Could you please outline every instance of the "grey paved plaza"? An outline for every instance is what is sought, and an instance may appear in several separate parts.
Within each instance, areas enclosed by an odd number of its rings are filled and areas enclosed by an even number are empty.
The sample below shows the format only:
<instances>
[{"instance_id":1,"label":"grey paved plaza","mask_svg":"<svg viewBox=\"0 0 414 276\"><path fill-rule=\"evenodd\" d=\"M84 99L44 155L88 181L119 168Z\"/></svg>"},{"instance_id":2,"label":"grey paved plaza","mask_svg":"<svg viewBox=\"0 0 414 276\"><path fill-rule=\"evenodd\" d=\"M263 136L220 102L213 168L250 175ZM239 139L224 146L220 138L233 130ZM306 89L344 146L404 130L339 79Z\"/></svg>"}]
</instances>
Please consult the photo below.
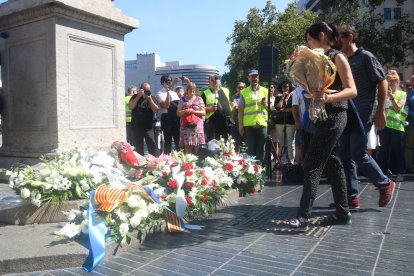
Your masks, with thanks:
<instances>
[{"instance_id":1,"label":"grey paved plaza","mask_svg":"<svg viewBox=\"0 0 414 276\"><path fill-rule=\"evenodd\" d=\"M205 226L205 230L179 234L157 233L149 236L141 246L131 246L117 255L108 257L91 273L83 272L80 267L12 275L414 275L414 227L412 222L414 218L414 177L406 176L407 182L397 183L393 201L385 208L378 208L378 191L373 185L362 180L361 185L361 209L353 213L353 226L312 227L308 233L296 233L282 226L279 221L295 215L302 190L301 185L286 185L266 186L261 193L238 199L234 205L225 207L212 217L195 223ZM327 208L332 199L330 185L321 183L314 210L315 216L321 216L333 212Z\"/></svg>"}]
</instances>

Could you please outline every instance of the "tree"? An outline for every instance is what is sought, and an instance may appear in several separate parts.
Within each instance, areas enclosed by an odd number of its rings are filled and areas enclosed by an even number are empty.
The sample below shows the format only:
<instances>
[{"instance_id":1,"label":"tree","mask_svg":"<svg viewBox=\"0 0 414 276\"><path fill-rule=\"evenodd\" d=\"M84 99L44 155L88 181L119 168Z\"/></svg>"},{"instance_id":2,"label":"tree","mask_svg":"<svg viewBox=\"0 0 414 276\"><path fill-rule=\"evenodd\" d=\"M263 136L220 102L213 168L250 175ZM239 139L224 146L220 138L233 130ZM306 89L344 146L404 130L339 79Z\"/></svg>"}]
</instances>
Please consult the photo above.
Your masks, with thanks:
<instances>
[{"instance_id":1,"label":"tree","mask_svg":"<svg viewBox=\"0 0 414 276\"><path fill-rule=\"evenodd\" d=\"M293 51L295 46L301 44L305 44L304 31L318 19L317 15L310 11L306 11L302 14L298 14L296 4L290 4L286 10L282 13L277 12L276 7L268 0L265 6L262 10L255 8L250 9L245 21L239 20L235 22L233 33L227 38L227 42L231 44L230 54L227 59L226 64L231 70L223 75L223 83L227 85L232 90L235 83L240 80L247 81L246 77L246 73L249 68L258 68L259 64L258 58L259 56L259 48L264 45L272 44L278 48L280 52L280 58L279 63L281 69L284 62ZM283 78L283 69L279 73L279 78Z\"/></svg>"},{"instance_id":2,"label":"tree","mask_svg":"<svg viewBox=\"0 0 414 276\"><path fill-rule=\"evenodd\" d=\"M414 60L405 57L413 56L414 50L414 22L410 19L409 15L403 15L395 24L388 28L384 28L385 21L383 16L376 11L376 7L384 2L384 0L370 0L368 6L364 7L357 1L347 1L323 0L320 7L324 10L322 19L328 22L334 22L338 24L350 24L355 26L358 31L358 36L357 45L362 47L370 51L377 56L381 63L385 66L392 67L409 66L414 64ZM407 0L399 0L397 4L399 5ZM336 2L342 2L340 6L334 4Z\"/></svg>"}]
</instances>

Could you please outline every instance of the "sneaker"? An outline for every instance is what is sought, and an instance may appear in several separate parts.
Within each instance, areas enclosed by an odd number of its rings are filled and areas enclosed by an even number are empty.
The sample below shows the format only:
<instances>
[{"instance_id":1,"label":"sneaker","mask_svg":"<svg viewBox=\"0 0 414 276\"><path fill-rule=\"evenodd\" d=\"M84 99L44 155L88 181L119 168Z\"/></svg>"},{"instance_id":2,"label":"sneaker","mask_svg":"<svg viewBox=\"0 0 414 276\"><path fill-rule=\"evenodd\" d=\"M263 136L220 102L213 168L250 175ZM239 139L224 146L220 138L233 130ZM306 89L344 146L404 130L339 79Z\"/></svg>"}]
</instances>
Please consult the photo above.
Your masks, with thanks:
<instances>
[{"instance_id":1,"label":"sneaker","mask_svg":"<svg viewBox=\"0 0 414 276\"><path fill-rule=\"evenodd\" d=\"M360 209L360 202L359 198L355 198L351 199L348 198L348 206L350 210L356 210ZM336 209L336 205L335 203L331 203L329 206L330 209Z\"/></svg>"},{"instance_id":2,"label":"sneaker","mask_svg":"<svg viewBox=\"0 0 414 276\"><path fill-rule=\"evenodd\" d=\"M380 188L379 189L380 196L379 199L379 207L385 207L392 201L393 195L395 188L395 182L391 180L388 186L387 186Z\"/></svg>"},{"instance_id":3,"label":"sneaker","mask_svg":"<svg viewBox=\"0 0 414 276\"><path fill-rule=\"evenodd\" d=\"M303 217L298 217L289 220L285 222L285 225L289 226L292 230L305 232L306 231L309 229L309 220Z\"/></svg>"},{"instance_id":4,"label":"sneaker","mask_svg":"<svg viewBox=\"0 0 414 276\"><path fill-rule=\"evenodd\" d=\"M329 216L324 217L316 223L319 226L323 226L342 225L352 225L352 217L351 213L348 212L344 217L340 217L336 214L335 213Z\"/></svg>"}]
</instances>

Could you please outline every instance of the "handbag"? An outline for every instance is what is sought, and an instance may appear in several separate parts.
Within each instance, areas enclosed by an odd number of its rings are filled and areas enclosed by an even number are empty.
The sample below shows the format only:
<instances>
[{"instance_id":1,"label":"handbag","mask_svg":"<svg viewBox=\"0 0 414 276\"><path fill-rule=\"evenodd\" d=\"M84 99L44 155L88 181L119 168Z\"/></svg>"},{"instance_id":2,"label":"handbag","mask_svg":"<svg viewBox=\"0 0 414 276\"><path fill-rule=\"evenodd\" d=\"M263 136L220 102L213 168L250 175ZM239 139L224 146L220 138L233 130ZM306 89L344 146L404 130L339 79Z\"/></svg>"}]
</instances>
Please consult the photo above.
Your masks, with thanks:
<instances>
[{"instance_id":1,"label":"handbag","mask_svg":"<svg viewBox=\"0 0 414 276\"><path fill-rule=\"evenodd\" d=\"M182 121L182 125L187 128L195 128L197 125L199 119L196 115L192 114L185 114L183 117Z\"/></svg>"}]
</instances>

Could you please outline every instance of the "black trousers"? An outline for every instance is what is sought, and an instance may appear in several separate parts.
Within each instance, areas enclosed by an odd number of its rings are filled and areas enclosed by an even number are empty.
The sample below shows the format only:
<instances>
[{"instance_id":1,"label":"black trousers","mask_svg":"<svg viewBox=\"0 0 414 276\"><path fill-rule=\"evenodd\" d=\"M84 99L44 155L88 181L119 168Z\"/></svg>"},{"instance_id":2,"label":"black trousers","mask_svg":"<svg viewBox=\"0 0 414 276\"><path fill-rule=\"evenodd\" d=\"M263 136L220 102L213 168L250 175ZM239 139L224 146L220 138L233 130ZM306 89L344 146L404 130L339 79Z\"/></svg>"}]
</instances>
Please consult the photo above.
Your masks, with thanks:
<instances>
[{"instance_id":1,"label":"black trousers","mask_svg":"<svg viewBox=\"0 0 414 276\"><path fill-rule=\"evenodd\" d=\"M161 117L161 129L163 133L164 139L164 153L167 154L171 153L172 149L172 142L174 139L174 143L177 150L178 149L180 132L179 131L179 121L177 120L171 120L168 116L168 114L163 114Z\"/></svg>"},{"instance_id":2,"label":"black trousers","mask_svg":"<svg viewBox=\"0 0 414 276\"><path fill-rule=\"evenodd\" d=\"M322 173L325 168L325 173L332 187L334 201L337 205L336 214L340 217L344 217L349 211L347 199L346 179L342 163L336 148L337 142L343 131L346 125L347 119L347 115L346 111L338 111L336 112L329 112L326 121L319 121L315 124L315 128L310 136L308 147L303 158L304 183L303 192L300 203L299 216L307 218L311 217L313 204L316 197Z\"/></svg>"},{"instance_id":3,"label":"black trousers","mask_svg":"<svg viewBox=\"0 0 414 276\"><path fill-rule=\"evenodd\" d=\"M227 127L226 122L224 121L220 123L214 122L211 120L207 120L205 123L204 131L205 131L206 138L206 142L208 142L213 139L220 140L221 137L227 140L231 133L231 128Z\"/></svg>"},{"instance_id":4,"label":"black trousers","mask_svg":"<svg viewBox=\"0 0 414 276\"><path fill-rule=\"evenodd\" d=\"M155 156L156 154L156 148L155 141L154 132L153 128L149 129L139 126L134 126L134 132L133 137L132 137L134 141L133 145L135 146L136 150L140 155L144 155L144 140L146 144L147 145L148 153Z\"/></svg>"},{"instance_id":5,"label":"black trousers","mask_svg":"<svg viewBox=\"0 0 414 276\"><path fill-rule=\"evenodd\" d=\"M132 145L133 141L133 137L132 139L133 134L133 130L132 123L130 122L128 123L126 123L126 141Z\"/></svg>"}]
</instances>

